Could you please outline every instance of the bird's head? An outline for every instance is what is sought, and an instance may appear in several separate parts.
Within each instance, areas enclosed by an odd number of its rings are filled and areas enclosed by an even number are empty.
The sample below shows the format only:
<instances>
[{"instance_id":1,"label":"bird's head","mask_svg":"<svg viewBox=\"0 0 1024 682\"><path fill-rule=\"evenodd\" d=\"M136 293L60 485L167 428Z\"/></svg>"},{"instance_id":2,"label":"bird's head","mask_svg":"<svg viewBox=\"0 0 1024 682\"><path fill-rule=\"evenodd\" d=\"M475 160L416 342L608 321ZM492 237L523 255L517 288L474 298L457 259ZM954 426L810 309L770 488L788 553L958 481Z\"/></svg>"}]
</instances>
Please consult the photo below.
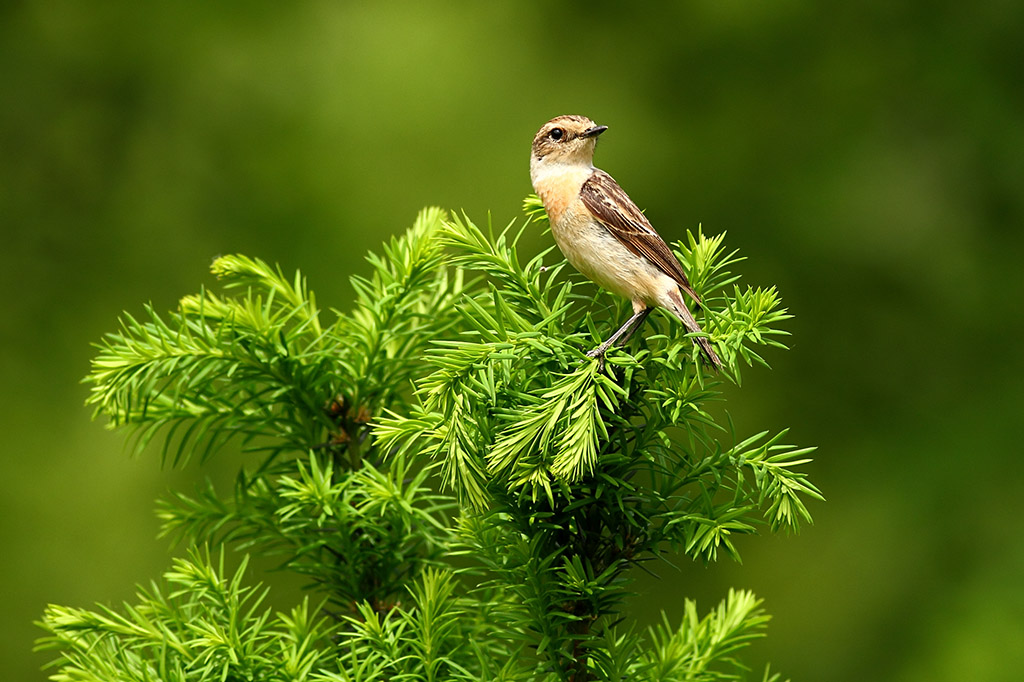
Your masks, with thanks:
<instances>
[{"instance_id":1,"label":"bird's head","mask_svg":"<svg viewBox=\"0 0 1024 682\"><path fill-rule=\"evenodd\" d=\"M534 137L531 155L531 165L550 164L579 164L591 166L598 136L606 130L608 126L600 126L587 117L574 115L563 115L552 119L543 125Z\"/></svg>"}]
</instances>

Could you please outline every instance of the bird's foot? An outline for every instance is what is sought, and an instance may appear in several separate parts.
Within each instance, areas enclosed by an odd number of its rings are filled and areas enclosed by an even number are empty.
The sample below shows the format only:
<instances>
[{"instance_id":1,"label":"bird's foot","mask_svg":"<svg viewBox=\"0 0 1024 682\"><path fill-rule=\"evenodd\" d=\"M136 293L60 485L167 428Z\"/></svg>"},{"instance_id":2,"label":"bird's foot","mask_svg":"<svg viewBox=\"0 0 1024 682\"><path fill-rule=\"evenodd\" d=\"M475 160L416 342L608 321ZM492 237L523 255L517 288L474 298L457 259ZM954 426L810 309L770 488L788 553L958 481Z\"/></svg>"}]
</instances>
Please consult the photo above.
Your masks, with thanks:
<instances>
[{"instance_id":1,"label":"bird's foot","mask_svg":"<svg viewBox=\"0 0 1024 682\"><path fill-rule=\"evenodd\" d=\"M594 359L594 358L598 359L598 371L603 371L605 360L605 353L608 347L607 344L603 344L585 353L588 357Z\"/></svg>"}]
</instances>

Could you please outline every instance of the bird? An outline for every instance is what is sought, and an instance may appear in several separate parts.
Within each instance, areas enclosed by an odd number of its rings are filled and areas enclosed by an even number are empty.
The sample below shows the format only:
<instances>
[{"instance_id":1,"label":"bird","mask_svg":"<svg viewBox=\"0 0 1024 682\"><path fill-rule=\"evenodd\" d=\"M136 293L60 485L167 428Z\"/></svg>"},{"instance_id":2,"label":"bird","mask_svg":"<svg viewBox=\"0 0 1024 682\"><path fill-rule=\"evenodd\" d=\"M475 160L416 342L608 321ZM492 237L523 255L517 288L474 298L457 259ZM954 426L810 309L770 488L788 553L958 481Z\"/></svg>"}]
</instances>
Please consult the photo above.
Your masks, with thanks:
<instances>
[{"instance_id":1,"label":"bird","mask_svg":"<svg viewBox=\"0 0 1024 682\"><path fill-rule=\"evenodd\" d=\"M699 334L693 338L705 359L717 370L722 368L722 362L685 303L681 292L685 292L700 308L701 299L690 284L678 259L642 212L610 174L592 165L598 137L609 128L584 116L563 115L551 119L540 128L532 142L530 169L533 188L543 203L555 241L563 255L577 270L599 286L631 301L634 313L611 337L589 352L588 356L601 359L613 344L625 344L655 307L664 308L679 320L689 332Z\"/></svg>"}]
</instances>

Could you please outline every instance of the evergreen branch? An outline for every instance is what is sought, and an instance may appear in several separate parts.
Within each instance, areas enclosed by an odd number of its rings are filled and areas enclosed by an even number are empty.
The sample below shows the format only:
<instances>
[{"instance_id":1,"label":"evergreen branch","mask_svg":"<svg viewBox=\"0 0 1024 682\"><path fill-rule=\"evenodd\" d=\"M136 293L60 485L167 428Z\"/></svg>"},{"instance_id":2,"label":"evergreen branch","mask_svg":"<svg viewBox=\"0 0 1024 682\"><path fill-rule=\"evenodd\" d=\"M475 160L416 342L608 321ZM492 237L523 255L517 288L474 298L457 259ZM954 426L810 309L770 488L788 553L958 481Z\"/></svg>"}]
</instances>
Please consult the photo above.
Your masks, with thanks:
<instances>
[{"instance_id":1,"label":"evergreen branch","mask_svg":"<svg viewBox=\"0 0 1024 682\"><path fill-rule=\"evenodd\" d=\"M384 256L370 255L368 260L373 268L372 278L352 277L352 283L357 293L357 304L352 313L341 317L333 334L345 340L340 352L356 381L350 401L373 406L373 412L386 410L393 399L405 389L418 368L417 360L426 347L454 323L454 303L464 286L461 272L450 273L443 267L445 261L438 238L446 214L436 207L422 210L413 225L402 237L394 239L384 247Z\"/></svg>"},{"instance_id":2,"label":"evergreen branch","mask_svg":"<svg viewBox=\"0 0 1024 682\"><path fill-rule=\"evenodd\" d=\"M761 601L750 592L730 590L727 599L719 604L715 611L702 618L698 618L695 601L687 600L685 604L685 614L679 628L671 628L666 617L661 625L651 628L650 632L653 648L648 655L650 670L647 679L659 681L693 680L699 682L740 679L739 672L745 670L735 657L735 653L748 645L753 640L764 636L764 629L770 617L761 609ZM719 669L724 665L726 670Z\"/></svg>"},{"instance_id":3,"label":"evergreen branch","mask_svg":"<svg viewBox=\"0 0 1024 682\"><path fill-rule=\"evenodd\" d=\"M807 499L823 499L803 470L808 452L761 433L727 448L719 441L732 430L709 407L730 375L739 383L741 364L764 364L765 348L783 348L781 323L790 318L774 288L751 288L729 270L743 259L726 249L724 235L689 234L675 249L702 301L703 324L728 368L723 374L705 374L690 334L669 315L654 315L630 346L610 348L603 365L583 353L627 309L626 302L576 294L562 262L544 267L545 252L521 265L516 241L527 226L546 224L537 198L526 198L527 223L492 234L463 216L449 220L439 209L424 209L410 229L368 258L370 273L352 279L356 303L326 326L305 280L256 259L228 255L213 266L224 292L185 297L174 313L123 318L120 331L106 337L92 366L90 403L113 424L133 428L138 448L160 441L167 460L206 459L234 439L265 454L250 471L242 469L226 497L208 483L189 495L174 492L158 509L164 531L191 545L232 546L273 557L325 597L319 610L304 603L276 617L263 606L266 591L224 571L224 560L193 552L131 606L87 610L52 607L45 616L46 644L60 650L58 680L242 679L348 681L480 679L542 681L740 679L739 651L763 632L767 617L752 594L735 591L704 619L688 601L680 627L653 627L648 641L623 622L629 594L627 569L676 549L695 560L713 562L721 551L739 561L740 537L763 527L789 531L810 520ZM334 617L330 639L317 611Z\"/></svg>"},{"instance_id":4,"label":"evergreen branch","mask_svg":"<svg viewBox=\"0 0 1024 682\"><path fill-rule=\"evenodd\" d=\"M759 494L758 501L759 506L767 506L765 514L774 532L782 528L797 532L801 521L809 523L813 521L801 497L805 496L821 501L825 500L819 489L808 481L805 473L793 469L813 460L802 457L816 448L798 448L778 443L787 434L784 430L763 444L757 445L768 433L763 432L751 437L734 447L729 454L739 466L747 468L753 472L754 482Z\"/></svg>"},{"instance_id":5,"label":"evergreen branch","mask_svg":"<svg viewBox=\"0 0 1024 682\"><path fill-rule=\"evenodd\" d=\"M281 298L293 312L299 327L308 328L313 336L318 340L323 334L314 295L308 290L305 279L297 270L291 283L286 279L279 267L272 267L260 259L236 255L230 255L215 259L211 270L227 289L248 288L266 292L269 298Z\"/></svg>"},{"instance_id":6,"label":"evergreen branch","mask_svg":"<svg viewBox=\"0 0 1024 682\"><path fill-rule=\"evenodd\" d=\"M400 456L387 471L365 463L359 470L336 472L311 454L305 465L300 459L293 462L296 473L255 478L239 477L233 499L223 501L209 484L192 497L178 494L162 504L158 513L164 522L163 532L197 543L235 542L240 548L282 558L282 565L307 578L310 586L324 593L327 599L345 613L364 600L385 611L403 591L407 580L438 561L447 543L448 531L443 521L452 504L427 488L428 469L411 470Z\"/></svg>"},{"instance_id":7,"label":"evergreen branch","mask_svg":"<svg viewBox=\"0 0 1024 682\"><path fill-rule=\"evenodd\" d=\"M684 527L685 553L701 558L705 561L716 561L719 547L725 549L734 560L740 560L738 551L730 537L735 534L749 534L754 532L754 527L745 520L749 515L751 507L738 506L731 500L715 506L708 499L707 506L711 508L703 513L694 512L678 517L672 521L677 521ZM669 522L668 528L675 524Z\"/></svg>"},{"instance_id":8,"label":"evergreen branch","mask_svg":"<svg viewBox=\"0 0 1024 682\"><path fill-rule=\"evenodd\" d=\"M724 247L725 232L707 238L699 227L696 235L688 231L686 245L679 241L674 244L676 254L684 265L691 285L705 298L709 298L718 291L739 280L739 276L731 273L727 268L746 259L738 256L736 251L725 254Z\"/></svg>"},{"instance_id":9,"label":"evergreen branch","mask_svg":"<svg viewBox=\"0 0 1024 682\"><path fill-rule=\"evenodd\" d=\"M459 635L459 619L462 614L452 597L454 587L451 574L428 569L411 589L413 599L418 608L411 615L411 647L418 663L422 666L424 679L428 682L447 678L451 668L456 666L460 651L464 643Z\"/></svg>"},{"instance_id":10,"label":"evergreen branch","mask_svg":"<svg viewBox=\"0 0 1024 682\"><path fill-rule=\"evenodd\" d=\"M780 308L780 299L774 287L766 289L748 287L743 291L734 286L733 296L726 298L725 308L719 311L709 311L712 333L723 358L735 375L736 381L740 384L740 367L738 359L745 361L748 365L759 364L767 367L768 363L752 348L755 344L783 349L787 347L773 337L789 335L784 331L774 326L792 317L785 308Z\"/></svg>"},{"instance_id":11,"label":"evergreen branch","mask_svg":"<svg viewBox=\"0 0 1024 682\"><path fill-rule=\"evenodd\" d=\"M164 584L138 590L138 605L125 605L123 614L102 606L95 611L49 606L40 625L51 634L40 647L62 649L57 680L150 680L156 678L176 680L219 679L254 679L305 680L313 669L326 665L329 656L323 647L326 631L322 622L313 618L306 601L289 614L274 617L261 606L267 590L243 583L246 559L233 576L225 573L223 552L215 563L210 556L193 551L164 575Z\"/></svg>"},{"instance_id":12,"label":"evergreen branch","mask_svg":"<svg viewBox=\"0 0 1024 682\"><path fill-rule=\"evenodd\" d=\"M500 421L510 424L505 428L499 427L498 435L486 458L489 473L510 478L514 486L541 483L550 499L551 487L531 475L523 476L517 466L520 453L530 453L528 461L538 456L542 462L551 462L544 467L548 476L558 482L573 483L594 470L598 457L599 440L608 435L598 407L602 405L612 411L622 390L598 370L598 363L591 362L553 383L541 396L527 417L520 410L498 415ZM527 393L520 397L525 402L534 401ZM538 490L531 490L531 497L536 500ZM531 472L528 464L525 471Z\"/></svg>"},{"instance_id":13,"label":"evergreen branch","mask_svg":"<svg viewBox=\"0 0 1024 682\"><path fill-rule=\"evenodd\" d=\"M462 623L462 607L454 594L455 585L449 572L428 570L408 588L411 601L408 607L395 609L383 615L379 614L367 603L359 604L359 615L345 618L352 629L347 648L343 648L338 662L339 672L323 675L322 680L344 680L413 679L428 682L456 679L471 680L475 672L467 635Z\"/></svg>"},{"instance_id":14,"label":"evergreen branch","mask_svg":"<svg viewBox=\"0 0 1024 682\"><path fill-rule=\"evenodd\" d=\"M501 299L512 303L518 315L528 315L533 323L554 323L553 314L563 306L571 294L571 284L567 282L555 289L553 297L549 296L553 280L564 266L564 262L548 268L542 267L543 257L552 250L546 250L531 260L525 267L519 264L516 244L526 226L521 227L515 234L511 234L511 224L496 237L488 238L468 217L454 218L446 223L442 236L445 245L455 249L454 262L466 270L484 272L499 285L502 292ZM546 280L541 280L544 273L548 275Z\"/></svg>"},{"instance_id":15,"label":"evergreen branch","mask_svg":"<svg viewBox=\"0 0 1024 682\"><path fill-rule=\"evenodd\" d=\"M209 294L184 298L179 311L165 319L148 306L149 321L142 322L126 314L119 333L107 336L86 380L93 384L89 402L111 419L112 426L127 425L137 430L139 450L159 433L165 432L163 454L179 464L198 452L205 458L236 436L248 441L265 435L280 440L276 449L311 447L332 427L321 406L340 383L314 317L304 316L312 300L284 302L286 295L274 293L283 289L297 295L282 278L263 282L270 295L265 301L250 289L242 299L223 299ZM219 272L235 272L251 261L238 256L216 260L213 268ZM252 285L253 270L241 279Z\"/></svg>"},{"instance_id":16,"label":"evergreen branch","mask_svg":"<svg viewBox=\"0 0 1024 682\"><path fill-rule=\"evenodd\" d=\"M548 218L541 199L535 194L529 194L524 199L522 207L523 212L529 222L543 225L546 230L550 228Z\"/></svg>"},{"instance_id":17,"label":"evergreen branch","mask_svg":"<svg viewBox=\"0 0 1024 682\"><path fill-rule=\"evenodd\" d=\"M592 648L590 661L598 679L614 682L627 682L633 680L648 680L651 665L643 656L645 644L631 628L621 634L618 628L612 627L604 630Z\"/></svg>"}]
</instances>

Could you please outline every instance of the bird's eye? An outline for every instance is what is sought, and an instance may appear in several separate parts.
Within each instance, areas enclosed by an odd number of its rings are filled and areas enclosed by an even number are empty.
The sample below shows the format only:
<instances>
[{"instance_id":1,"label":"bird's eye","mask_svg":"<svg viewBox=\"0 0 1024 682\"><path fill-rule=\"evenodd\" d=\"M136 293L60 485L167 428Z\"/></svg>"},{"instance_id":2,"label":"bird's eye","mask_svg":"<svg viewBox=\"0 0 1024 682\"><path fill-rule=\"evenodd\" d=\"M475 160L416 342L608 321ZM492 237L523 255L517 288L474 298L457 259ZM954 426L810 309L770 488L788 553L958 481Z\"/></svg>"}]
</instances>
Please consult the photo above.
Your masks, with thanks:
<instances>
[{"instance_id":1,"label":"bird's eye","mask_svg":"<svg viewBox=\"0 0 1024 682\"><path fill-rule=\"evenodd\" d=\"M549 133L549 137L553 140L557 141L562 139L564 135L564 131L560 128L553 128Z\"/></svg>"}]
</instances>

